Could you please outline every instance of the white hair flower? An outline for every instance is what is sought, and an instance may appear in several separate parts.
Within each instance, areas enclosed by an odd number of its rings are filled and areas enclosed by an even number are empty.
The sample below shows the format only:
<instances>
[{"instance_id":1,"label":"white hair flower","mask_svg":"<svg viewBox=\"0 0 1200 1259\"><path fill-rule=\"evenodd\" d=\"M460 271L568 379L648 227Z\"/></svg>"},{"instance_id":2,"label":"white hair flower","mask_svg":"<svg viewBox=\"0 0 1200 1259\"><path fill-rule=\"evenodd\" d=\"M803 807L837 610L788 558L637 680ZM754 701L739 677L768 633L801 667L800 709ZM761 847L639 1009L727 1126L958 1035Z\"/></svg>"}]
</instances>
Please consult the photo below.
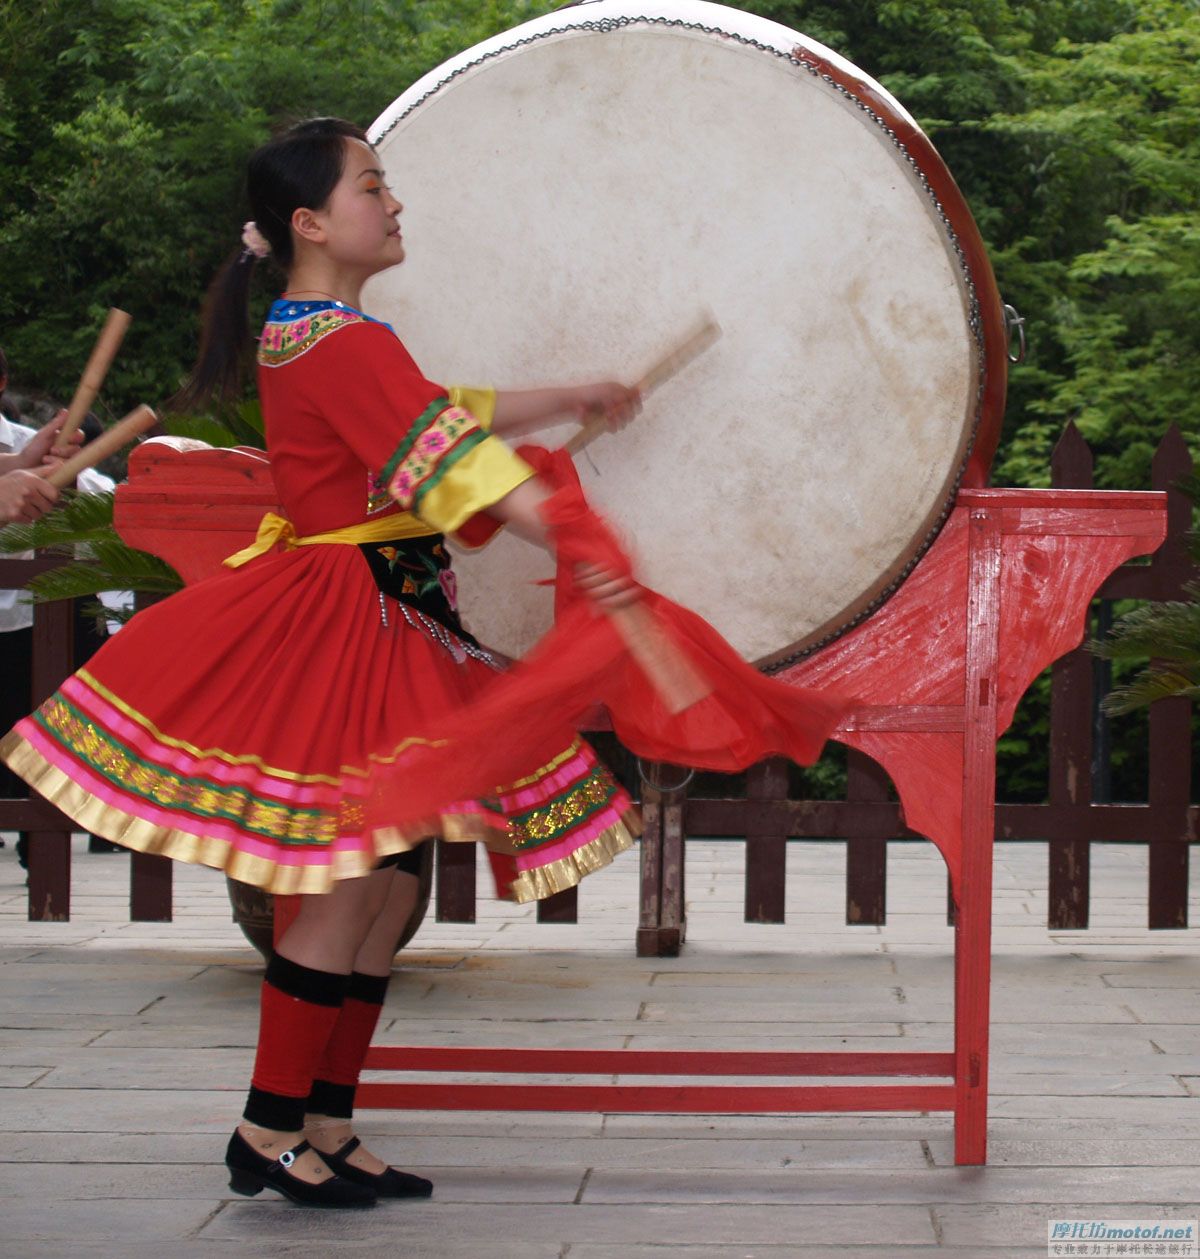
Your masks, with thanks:
<instances>
[{"instance_id":1,"label":"white hair flower","mask_svg":"<svg viewBox=\"0 0 1200 1259\"><path fill-rule=\"evenodd\" d=\"M241 239L246 251L258 258L263 258L271 253L271 247L269 243L259 230L255 221L251 220L245 223L243 227Z\"/></svg>"}]
</instances>

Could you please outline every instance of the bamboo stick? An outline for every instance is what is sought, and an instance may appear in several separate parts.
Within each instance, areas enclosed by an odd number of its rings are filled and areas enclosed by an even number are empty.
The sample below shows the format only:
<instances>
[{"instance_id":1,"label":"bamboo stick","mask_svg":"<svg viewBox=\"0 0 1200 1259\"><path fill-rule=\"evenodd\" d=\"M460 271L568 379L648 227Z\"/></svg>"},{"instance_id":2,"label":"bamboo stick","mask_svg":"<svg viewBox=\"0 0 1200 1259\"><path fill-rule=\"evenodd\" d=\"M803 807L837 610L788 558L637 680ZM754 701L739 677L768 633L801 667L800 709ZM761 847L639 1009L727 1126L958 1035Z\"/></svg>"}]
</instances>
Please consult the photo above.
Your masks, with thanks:
<instances>
[{"instance_id":1,"label":"bamboo stick","mask_svg":"<svg viewBox=\"0 0 1200 1259\"><path fill-rule=\"evenodd\" d=\"M110 308L104 325L98 337L71 402L59 436L59 442L70 440L79 427L96 397L131 321L131 315L117 308Z\"/></svg>"},{"instance_id":2,"label":"bamboo stick","mask_svg":"<svg viewBox=\"0 0 1200 1259\"><path fill-rule=\"evenodd\" d=\"M51 484L60 489L73 483L79 473L94 466L108 456L134 440L137 436L157 423L159 418L150 407L143 404L133 410L69 459L42 474Z\"/></svg>"}]
</instances>

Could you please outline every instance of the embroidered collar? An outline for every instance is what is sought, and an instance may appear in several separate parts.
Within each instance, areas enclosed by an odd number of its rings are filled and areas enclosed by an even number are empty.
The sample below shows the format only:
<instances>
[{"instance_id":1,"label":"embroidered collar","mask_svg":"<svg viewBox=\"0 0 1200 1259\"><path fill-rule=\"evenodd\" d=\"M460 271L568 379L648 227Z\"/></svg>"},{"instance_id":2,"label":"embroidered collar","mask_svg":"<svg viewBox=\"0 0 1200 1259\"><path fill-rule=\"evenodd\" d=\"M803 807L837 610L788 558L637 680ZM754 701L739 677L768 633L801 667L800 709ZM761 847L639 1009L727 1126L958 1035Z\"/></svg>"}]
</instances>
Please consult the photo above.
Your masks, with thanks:
<instances>
[{"instance_id":1,"label":"embroidered collar","mask_svg":"<svg viewBox=\"0 0 1200 1259\"><path fill-rule=\"evenodd\" d=\"M326 336L348 325L361 322L378 323L391 330L391 326L339 301L278 299L271 305L259 342L257 361L263 367L280 367L300 357Z\"/></svg>"}]
</instances>

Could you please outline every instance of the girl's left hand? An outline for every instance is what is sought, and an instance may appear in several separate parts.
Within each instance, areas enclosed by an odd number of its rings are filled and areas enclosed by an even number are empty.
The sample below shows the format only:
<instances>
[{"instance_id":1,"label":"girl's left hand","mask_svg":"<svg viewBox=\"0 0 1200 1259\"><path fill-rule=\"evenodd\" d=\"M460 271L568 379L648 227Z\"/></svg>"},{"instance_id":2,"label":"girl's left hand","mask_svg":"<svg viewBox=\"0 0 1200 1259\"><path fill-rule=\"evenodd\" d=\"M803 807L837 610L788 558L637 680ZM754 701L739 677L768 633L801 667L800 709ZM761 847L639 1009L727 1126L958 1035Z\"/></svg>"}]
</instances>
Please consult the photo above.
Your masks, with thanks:
<instances>
[{"instance_id":1,"label":"girl's left hand","mask_svg":"<svg viewBox=\"0 0 1200 1259\"><path fill-rule=\"evenodd\" d=\"M641 409L642 402L640 393L634 388L613 381L577 386L573 391L573 408L581 421L586 422L594 418L602 418L609 429L613 431L623 428L634 419Z\"/></svg>"},{"instance_id":2,"label":"girl's left hand","mask_svg":"<svg viewBox=\"0 0 1200 1259\"><path fill-rule=\"evenodd\" d=\"M637 603L640 597L640 588L631 576L612 573L592 564L578 564L575 569L576 584L600 609L609 612Z\"/></svg>"}]
</instances>

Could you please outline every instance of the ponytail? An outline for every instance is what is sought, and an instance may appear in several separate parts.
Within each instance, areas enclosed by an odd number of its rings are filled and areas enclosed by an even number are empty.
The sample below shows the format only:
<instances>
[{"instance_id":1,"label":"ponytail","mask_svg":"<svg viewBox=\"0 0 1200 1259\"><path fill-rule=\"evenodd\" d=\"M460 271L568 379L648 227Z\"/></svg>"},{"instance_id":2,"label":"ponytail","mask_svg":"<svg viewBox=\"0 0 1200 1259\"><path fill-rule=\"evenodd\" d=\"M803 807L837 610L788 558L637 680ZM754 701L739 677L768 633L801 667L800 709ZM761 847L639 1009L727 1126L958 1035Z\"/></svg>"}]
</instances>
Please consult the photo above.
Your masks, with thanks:
<instances>
[{"instance_id":1,"label":"ponytail","mask_svg":"<svg viewBox=\"0 0 1200 1259\"><path fill-rule=\"evenodd\" d=\"M293 263L292 216L297 208L323 209L341 176L347 139L368 142L363 129L337 118L316 118L297 123L259 148L250 157L247 169L247 191L254 222L245 224L247 234L253 227L255 236L243 236L245 247L226 261L212 283L204 305L199 355L190 377L167 405L174 410L198 410L214 400L225 404L240 399L253 344L249 331L248 305L255 260L266 253L286 275Z\"/></svg>"},{"instance_id":2,"label":"ponytail","mask_svg":"<svg viewBox=\"0 0 1200 1259\"><path fill-rule=\"evenodd\" d=\"M249 295L256 257L249 249L241 249L226 261L211 284L204 303L198 359L191 374L183 386L168 402L168 409L183 412L199 410L211 402L232 403L240 398L252 347L248 315Z\"/></svg>"}]
</instances>

